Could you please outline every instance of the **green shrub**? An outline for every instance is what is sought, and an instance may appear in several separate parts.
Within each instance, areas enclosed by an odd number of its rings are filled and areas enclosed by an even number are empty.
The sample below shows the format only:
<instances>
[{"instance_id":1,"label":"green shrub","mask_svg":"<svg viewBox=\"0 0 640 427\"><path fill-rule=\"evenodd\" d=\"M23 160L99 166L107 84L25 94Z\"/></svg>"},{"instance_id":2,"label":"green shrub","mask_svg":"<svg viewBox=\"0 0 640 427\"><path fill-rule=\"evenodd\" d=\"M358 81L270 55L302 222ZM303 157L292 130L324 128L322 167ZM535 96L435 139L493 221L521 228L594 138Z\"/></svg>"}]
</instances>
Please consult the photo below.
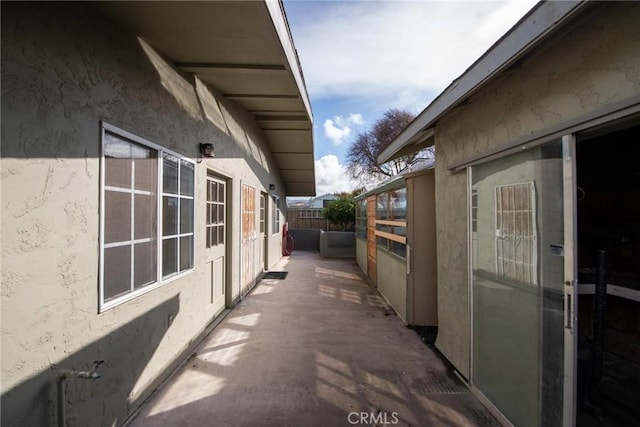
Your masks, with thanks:
<instances>
[{"instance_id":1,"label":"green shrub","mask_svg":"<svg viewBox=\"0 0 640 427\"><path fill-rule=\"evenodd\" d=\"M322 217L338 227L343 231L354 231L355 220L356 204L352 195L343 195L338 199L330 202L328 206L322 210Z\"/></svg>"}]
</instances>

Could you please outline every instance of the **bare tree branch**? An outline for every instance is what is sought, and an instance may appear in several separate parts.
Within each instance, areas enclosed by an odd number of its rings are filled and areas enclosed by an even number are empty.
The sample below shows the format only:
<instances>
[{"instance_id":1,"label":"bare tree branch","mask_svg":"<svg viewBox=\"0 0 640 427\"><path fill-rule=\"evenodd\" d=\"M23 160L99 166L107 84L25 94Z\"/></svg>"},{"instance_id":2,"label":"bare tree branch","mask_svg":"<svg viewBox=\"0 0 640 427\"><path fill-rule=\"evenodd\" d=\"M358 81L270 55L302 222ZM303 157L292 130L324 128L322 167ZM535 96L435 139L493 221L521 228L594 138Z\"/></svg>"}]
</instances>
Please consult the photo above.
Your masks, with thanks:
<instances>
[{"instance_id":1,"label":"bare tree branch","mask_svg":"<svg viewBox=\"0 0 640 427\"><path fill-rule=\"evenodd\" d=\"M364 184L377 181L397 174L415 159L416 154L407 155L381 165L377 165L377 157L384 149L388 147L404 128L414 119L415 115L405 110L391 109L384 113L382 118L375 122L372 128L356 135L356 139L349 148L347 155L347 170L352 178Z\"/></svg>"}]
</instances>

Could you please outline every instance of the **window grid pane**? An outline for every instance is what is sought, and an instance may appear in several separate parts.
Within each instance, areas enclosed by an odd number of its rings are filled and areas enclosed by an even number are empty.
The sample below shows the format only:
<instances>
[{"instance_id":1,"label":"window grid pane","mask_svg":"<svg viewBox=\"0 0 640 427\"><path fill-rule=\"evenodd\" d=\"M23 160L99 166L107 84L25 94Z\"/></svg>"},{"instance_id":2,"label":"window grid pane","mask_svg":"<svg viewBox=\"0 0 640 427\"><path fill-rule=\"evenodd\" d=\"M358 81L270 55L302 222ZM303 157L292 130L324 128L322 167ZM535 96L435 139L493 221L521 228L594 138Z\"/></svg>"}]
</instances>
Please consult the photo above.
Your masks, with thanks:
<instances>
[{"instance_id":1,"label":"window grid pane","mask_svg":"<svg viewBox=\"0 0 640 427\"><path fill-rule=\"evenodd\" d=\"M406 187L396 189L380 193L376 195L376 220L387 221L398 221L406 223L407 215L407 202ZM406 244L389 239L380 236L376 236L376 244L380 247L396 254L402 257L406 257ZM406 226L383 224L376 224L376 231L387 233L406 238ZM363 204L363 223L356 225L357 231L364 230L362 235L366 238L366 200Z\"/></svg>"},{"instance_id":2,"label":"window grid pane","mask_svg":"<svg viewBox=\"0 0 640 427\"><path fill-rule=\"evenodd\" d=\"M279 204L280 200L278 196L272 195L273 206L272 213L272 234L274 234L278 233L280 229L280 225Z\"/></svg>"},{"instance_id":3,"label":"window grid pane","mask_svg":"<svg viewBox=\"0 0 640 427\"><path fill-rule=\"evenodd\" d=\"M260 233L266 233L266 197L267 197L265 193L262 193L260 199Z\"/></svg>"},{"instance_id":4,"label":"window grid pane","mask_svg":"<svg viewBox=\"0 0 640 427\"><path fill-rule=\"evenodd\" d=\"M104 299L107 301L130 292L131 270L131 245L126 245L104 249Z\"/></svg>"},{"instance_id":5,"label":"window grid pane","mask_svg":"<svg viewBox=\"0 0 640 427\"><path fill-rule=\"evenodd\" d=\"M162 264L162 273L163 277L169 276L177 272L178 252L178 238L163 239Z\"/></svg>"},{"instance_id":6,"label":"window grid pane","mask_svg":"<svg viewBox=\"0 0 640 427\"><path fill-rule=\"evenodd\" d=\"M206 234L207 238L206 247L209 248L224 243L225 201L224 203L225 184L210 177L207 177L207 187L209 190L207 196L207 213Z\"/></svg>"},{"instance_id":7,"label":"window grid pane","mask_svg":"<svg viewBox=\"0 0 640 427\"><path fill-rule=\"evenodd\" d=\"M101 276L101 304L115 300L119 301L127 295L159 281L158 274L161 270L163 278L191 268L194 264L194 225L195 164L183 158L147 146L145 141L134 136L123 136L106 124L103 128L103 206L102 211L104 227L101 236L103 258ZM162 228L162 247L158 241L158 226ZM162 207L162 218L159 218L159 201ZM217 194L220 189L206 189Z\"/></svg>"},{"instance_id":8,"label":"window grid pane","mask_svg":"<svg viewBox=\"0 0 640 427\"><path fill-rule=\"evenodd\" d=\"M194 165L188 161L163 152L163 166L168 169L163 170L163 230L162 277L166 278L193 267L193 230L194 214L193 209ZM191 241L192 248L186 247Z\"/></svg>"},{"instance_id":9,"label":"window grid pane","mask_svg":"<svg viewBox=\"0 0 640 427\"><path fill-rule=\"evenodd\" d=\"M163 152L163 193L178 194L178 159L174 156Z\"/></svg>"},{"instance_id":10,"label":"window grid pane","mask_svg":"<svg viewBox=\"0 0 640 427\"><path fill-rule=\"evenodd\" d=\"M156 281L155 263L157 258L156 239L157 198L156 191L158 155L156 151L109 131L105 130L103 141L104 165L103 210L104 220L103 241L102 304L132 292ZM135 238L139 242L134 244Z\"/></svg>"}]
</instances>

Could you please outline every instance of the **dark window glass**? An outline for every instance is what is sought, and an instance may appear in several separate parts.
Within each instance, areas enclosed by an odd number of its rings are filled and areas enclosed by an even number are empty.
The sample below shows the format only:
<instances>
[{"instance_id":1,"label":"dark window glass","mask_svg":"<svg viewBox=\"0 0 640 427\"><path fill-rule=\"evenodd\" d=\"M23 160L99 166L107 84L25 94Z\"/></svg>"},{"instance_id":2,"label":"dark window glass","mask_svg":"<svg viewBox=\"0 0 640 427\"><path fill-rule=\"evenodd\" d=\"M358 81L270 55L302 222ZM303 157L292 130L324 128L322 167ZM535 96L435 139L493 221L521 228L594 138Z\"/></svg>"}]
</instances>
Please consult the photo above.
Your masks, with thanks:
<instances>
[{"instance_id":1,"label":"dark window glass","mask_svg":"<svg viewBox=\"0 0 640 427\"><path fill-rule=\"evenodd\" d=\"M163 190L165 193L178 194L178 159L174 156L165 153L163 156Z\"/></svg>"},{"instance_id":2,"label":"dark window glass","mask_svg":"<svg viewBox=\"0 0 640 427\"><path fill-rule=\"evenodd\" d=\"M104 276L103 280L104 290L104 300L107 301L130 292L131 284L131 245L125 245L123 246L113 247L104 249Z\"/></svg>"},{"instance_id":3,"label":"dark window glass","mask_svg":"<svg viewBox=\"0 0 640 427\"><path fill-rule=\"evenodd\" d=\"M124 159L105 156L105 185L113 187L126 188L131 188L131 169L132 161L128 158Z\"/></svg>"},{"instance_id":4,"label":"dark window glass","mask_svg":"<svg viewBox=\"0 0 640 427\"><path fill-rule=\"evenodd\" d=\"M105 190L104 225L104 231L105 243L110 243L127 241L131 240L131 193L120 192Z\"/></svg>"},{"instance_id":5,"label":"dark window glass","mask_svg":"<svg viewBox=\"0 0 640 427\"><path fill-rule=\"evenodd\" d=\"M156 201L155 196L148 195L134 194L134 238L137 239L150 238L155 239L156 235L156 219L157 215L156 208Z\"/></svg>"},{"instance_id":6,"label":"dark window glass","mask_svg":"<svg viewBox=\"0 0 640 427\"><path fill-rule=\"evenodd\" d=\"M180 195L193 196L194 194L194 164L191 163L181 159L180 164Z\"/></svg>"},{"instance_id":7,"label":"dark window glass","mask_svg":"<svg viewBox=\"0 0 640 427\"><path fill-rule=\"evenodd\" d=\"M126 140L107 132L105 134L104 145L105 167L105 185L110 186L131 189L131 184L132 150L131 151L132 144Z\"/></svg>"},{"instance_id":8,"label":"dark window glass","mask_svg":"<svg viewBox=\"0 0 640 427\"><path fill-rule=\"evenodd\" d=\"M217 222L220 224L224 223L224 205L218 205L218 209Z\"/></svg>"},{"instance_id":9,"label":"dark window glass","mask_svg":"<svg viewBox=\"0 0 640 427\"><path fill-rule=\"evenodd\" d=\"M139 243L134 245L134 289L138 289L152 283L156 282L156 244L155 240L150 242Z\"/></svg>"},{"instance_id":10,"label":"dark window glass","mask_svg":"<svg viewBox=\"0 0 640 427\"><path fill-rule=\"evenodd\" d=\"M193 267L193 236L186 236L180 238L180 271L185 270Z\"/></svg>"},{"instance_id":11,"label":"dark window glass","mask_svg":"<svg viewBox=\"0 0 640 427\"><path fill-rule=\"evenodd\" d=\"M173 197L163 196L163 235L165 236L174 235L178 233L178 197Z\"/></svg>"},{"instance_id":12,"label":"dark window glass","mask_svg":"<svg viewBox=\"0 0 640 427\"><path fill-rule=\"evenodd\" d=\"M156 184L158 179L157 170L157 163L156 152L148 149L140 153L146 156L143 158L138 158L134 160L135 176L135 190L149 191L155 193L156 189Z\"/></svg>"},{"instance_id":13,"label":"dark window glass","mask_svg":"<svg viewBox=\"0 0 640 427\"><path fill-rule=\"evenodd\" d=\"M218 244L224 244L225 241L224 232L225 229L224 226L219 226L217 227L218 231Z\"/></svg>"},{"instance_id":14,"label":"dark window glass","mask_svg":"<svg viewBox=\"0 0 640 427\"><path fill-rule=\"evenodd\" d=\"M180 234L193 232L193 199L180 199Z\"/></svg>"},{"instance_id":15,"label":"dark window glass","mask_svg":"<svg viewBox=\"0 0 640 427\"><path fill-rule=\"evenodd\" d=\"M391 242L391 250L396 254L403 257L406 257L406 245L398 242L392 241Z\"/></svg>"},{"instance_id":16,"label":"dark window glass","mask_svg":"<svg viewBox=\"0 0 640 427\"><path fill-rule=\"evenodd\" d=\"M178 262L177 258L178 250L178 238L171 238L163 240L163 248L162 271L163 277L169 276L177 272Z\"/></svg>"}]
</instances>

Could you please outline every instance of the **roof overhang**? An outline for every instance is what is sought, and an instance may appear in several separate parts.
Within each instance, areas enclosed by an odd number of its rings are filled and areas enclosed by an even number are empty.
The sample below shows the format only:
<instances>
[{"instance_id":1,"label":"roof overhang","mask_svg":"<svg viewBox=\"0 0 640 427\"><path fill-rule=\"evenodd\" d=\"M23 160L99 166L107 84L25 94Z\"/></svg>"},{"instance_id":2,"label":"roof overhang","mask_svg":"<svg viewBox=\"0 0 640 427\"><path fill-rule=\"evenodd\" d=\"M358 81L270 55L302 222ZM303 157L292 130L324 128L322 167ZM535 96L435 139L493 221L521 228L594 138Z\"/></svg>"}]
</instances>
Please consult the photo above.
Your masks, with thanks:
<instances>
[{"instance_id":1,"label":"roof overhang","mask_svg":"<svg viewBox=\"0 0 640 427\"><path fill-rule=\"evenodd\" d=\"M414 152L434 144L434 129L437 121L453 109L490 82L502 72L510 67L585 8L589 2L583 1L541 1L535 6L513 27L459 77L455 80L401 132L387 148L380 153L377 159L380 164Z\"/></svg>"},{"instance_id":2,"label":"roof overhang","mask_svg":"<svg viewBox=\"0 0 640 427\"><path fill-rule=\"evenodd\" d=\"M176 68L195 75L226 98L238 104L253 116L264 132L272 155L279 170L288 196L315 196L315 180L312 113L301 69L286 19L281 0L259 0L255 1L175 1L167 2L145 1L111 1L92 3L100 10L133 32L174 64Z\"/></svg>"}]
</instances>

